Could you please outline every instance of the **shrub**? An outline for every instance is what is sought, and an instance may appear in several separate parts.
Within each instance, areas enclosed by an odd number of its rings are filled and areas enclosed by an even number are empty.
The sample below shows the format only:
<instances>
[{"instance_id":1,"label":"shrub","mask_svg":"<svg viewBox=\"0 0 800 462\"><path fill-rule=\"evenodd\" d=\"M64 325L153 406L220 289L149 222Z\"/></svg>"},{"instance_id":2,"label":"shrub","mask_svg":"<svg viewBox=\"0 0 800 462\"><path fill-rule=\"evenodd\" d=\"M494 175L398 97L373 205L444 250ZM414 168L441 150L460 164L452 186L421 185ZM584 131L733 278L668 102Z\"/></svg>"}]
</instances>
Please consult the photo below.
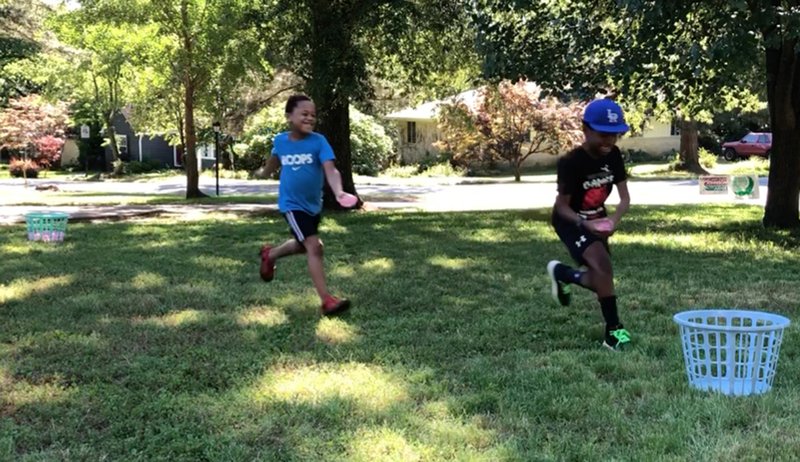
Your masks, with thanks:
<instances>
[{"instance_id":1,"label":"shrub","mask_svg":"<svg viewBox=\"0 0 800 462\"><path fill-rule=\"evenodd\" d=\"M699 163L705 168L712 168L716 166L717 160L717 154L706 149L701 147L698 152L699 159Z\"/></svg>"},{"instance_id":2,"label":"shrub","mask_svg":"<svg viewBox=\"0 0 800 462\"><path fill-rule=\"evenodd\" d=\"M392 159L394 148L392 137L387 134L385 128L373 117L363 114L352 107L350 124L351 130L351 158L354 173L366 175L376 175L383 169L387 167ZM253 117L245 127L242 139L247 147L241 156L236 160L236 168L253 172L262 167L272 153L272 141L275 135L287 129L283 105L266 108Z\"/></svg>"},{"instance_id":3,"label":"shrub","mask_svg":"<svg viewBox=\"0 0 800 462\"><path fill-rule=\"evenodd\" d=\"M382 172L385 176L397 178L410 178L418 174L418 165L394 165L389 167Z\"/></svg>"},{"instance_id":4,"label":"shrub","mask_svg":"<svg viewBox=\"0 0 800 462\"><path fill-rule=\"evenodd\" d=\"M393 151L393 141L386 133L385 128L372 117L353 109L351 117L351 132L350 137L353 173L374 176L387 167L392 159Z\"/></svg>"},{"instance_id":5,"label":"shrub","mask_svg":"<svg viewBox=\"0 0 800 462\"><path fill-rule=\"evenodd\" d=\"M37 178L41 168L36 162L30 159L22 159L12 158L9 165L9 172L11 176L19 178L23 177L32 178Z\"/></svg>"},{"instance_id":6,"label":"shrub","mask_svg":"<svg viewBox=\"0 0 800 462\"><path fill-rule=\"evenodd\" d=\"M61 157L62 149L64 145L65 141L63 138L57 137L51 135L47 135L35 140L34 143L36 151L36 155L34 156L34 160L41 168L51 168L52 166L57 164Z\"/></svg>"},{"instance_id":7,"label":"shrub","mask_svg":"<svg viewBox=\"0 0 800 462\"><path fill-rule=\"evenodd\" d=\"M253 135L243 154L238 158L235 166L237 170L243 170L251 172L256 170L263 166L271 154L273 136L263 135Z\"/></svg>"},{"instance_id":8,"label":"shrub","mask_svg":"<svg viewBox=\"0 0 800 462\"><path fill-rule=\"evenodd\" d=\"M627 163L640 163L652 161L655 158L647 152L643 150L639 149L626 149L622 151L623 157Z\"/></svg>"},{"instance_id":9,"label":"shrub","mask_svg":"<svg viewBox=\"0 0 800 462\"><path fill-rule=\"evenodd\" d=\"M465 176L466 169L454 167L450 162L443 162L437 164L431 165L422 172L421 171L420 176L427 177L440 177Z\"/></svg>"}]
</instances>

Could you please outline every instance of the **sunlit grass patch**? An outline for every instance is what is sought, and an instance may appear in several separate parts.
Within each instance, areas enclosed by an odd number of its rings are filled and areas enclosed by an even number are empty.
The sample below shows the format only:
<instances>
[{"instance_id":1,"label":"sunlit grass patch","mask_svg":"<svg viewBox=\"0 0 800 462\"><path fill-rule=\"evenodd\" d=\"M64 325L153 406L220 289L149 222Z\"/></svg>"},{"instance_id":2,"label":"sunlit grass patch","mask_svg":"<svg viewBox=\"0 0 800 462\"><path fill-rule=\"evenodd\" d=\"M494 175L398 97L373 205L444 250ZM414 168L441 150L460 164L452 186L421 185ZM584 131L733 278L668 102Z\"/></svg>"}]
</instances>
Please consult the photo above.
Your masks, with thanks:
<instances>
[{"instance_id":1,"label":"sunlit grass patch","mask_svg":"<svg viewBox=\"0 0 800 462\"><path fill-rule=\"evenodd\" d=\"M461 258L447 258L449 257L438 255L440 256L434 256L429 259L431 265L439 267L445 269L467 269L474 266L478 263L473 259Z\"/></svg>"},{"instance_id":2,"label":"sunlit grass patch","mask_svg":"<svg viewBox=\"0 0 800 462\"><path fill-rule=\"evenodd\" d=\"M73 275L63 275L59 276L50 276L33 279L26 278L13 280L8 284L0 284L0 303L4 303L13 300L26 298L36 294L41 294L58 288L62 288L73 283L75 279Z\"/></svg>"},{"instance_id":3,"label":"sunlit grass patch","mask_svg":"<svg viewBox=\"0 0 800 462\"><path fill-rule=\"evenodd\" d=\"M290 320L283 311L269 307L253 307L243 312L239 313L236 317L237 323L243 326L249 326L253 325L270 327L285 324Z\"/></svg>"},{"instance_id":4,"label":"sunlit grass patch","mask_svg":"<svg viewBox=\"0 0 800 462\"><path fill-rule=\"evenodd\" d=\"M331 399L341 399L352 401L358 408L372 412L384 411L409 399L407 392L401 380L375 366L357 363L345 363L341 364L321 364L302 367L283 368L270 371L252 391L253 400L274 400L287 402L320 405Z\"/></svg>"},{"instance_id":5,"label":"sunlit grass patch","mask_svg":"<svg viewBox=\"0 0 800 462\"><path fill-rule=\"evenodd\" d=\"M143 318L134 319L134 324L138 324L151 325L161 327L177 327L185 325L203 323L209 319L208 313L193 309L186 309L180 311L171 313L161 316L157 316L141 319Z\"/></svg>"},{"instance_id":6,"label":"sunlit grass patch","mask_svg":"<svg viewBox=\"0 0 800 462\"><path fill-rule=\"evenodd\" d=\"M361 265L362 268L370 272L379 274L391 272L394 268L395 264L394 260L386 257L379 258L374 258L364 262Z\"/></svg>"},{"instance_id":7,"label":"sunlit grass patch","mask_svg":"<svg viewBox=\"0 0 800 462\"><path fill-rule=\"evenodd\" d=\"M389 428L381 427L377 428L360 430L353 435L351 446L348 450L349 459L355 462L387 461L392 462L414 462L423 460L419 450L405 438L402 432Z\"/></svg>"},{"instance_id":8,"label":"sunlit grass patch","mask_svg":"<svg viewBox=\"0 0 800 462\"><path fill-rule=\"evenodd\" d=\"M316 330L316 335L319 340L326 344L340 344L352 342L358 339L357 329L340 319L334 318L322 318L318 324Z\"/></svg>"},{"instance_id":9,"label":"sunlit grass patch","mask_svg":"<svg viewBox=\"0 0 800 462\"><path fill-rule=\"evenodd\" d=\"M167 279L162 275L150 272L140 272L132 279L130 287L138 290L155 289L163 286L167 283Z\"/></svg>"}]
</instances>

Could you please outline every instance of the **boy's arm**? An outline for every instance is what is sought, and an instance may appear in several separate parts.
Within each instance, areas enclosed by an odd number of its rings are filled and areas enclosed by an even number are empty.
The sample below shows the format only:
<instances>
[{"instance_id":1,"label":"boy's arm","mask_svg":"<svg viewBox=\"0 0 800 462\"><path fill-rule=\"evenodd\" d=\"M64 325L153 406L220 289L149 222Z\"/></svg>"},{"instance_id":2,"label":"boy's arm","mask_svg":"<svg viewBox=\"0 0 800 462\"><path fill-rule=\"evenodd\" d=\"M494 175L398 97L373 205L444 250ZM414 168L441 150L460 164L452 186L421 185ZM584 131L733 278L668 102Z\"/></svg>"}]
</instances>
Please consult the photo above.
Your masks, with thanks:
<instances>
[{"instance_id":1,"label":"boy's arm","mask_svg":"<svg viewBox=\"0 0 800 462\"><path fill-rule=\"evenodd\" d=\"M265 169L266 177L269 179L280 166L280 157L272 155L268 160Z\"/></svg>"},{"instance_id":2,"label":"boy's arm","mask_svg":"<svg viewBox=\"0 0 800 462\"><path fill-rule=\"evenodd\" d=\"M616 184L618 194L620 198L620 203L616 206L615 211L611 219L614 221L615 225L620 221L622 217L628 210L630 206L630 197L629 192L627 186L627 181L622 181Z\"/></svg>"},{"instance_id":3,"label":"boy's arm","mask_svg":"<svg viewBox=\"0 0 800 462\"><path fill-rule=\"evenodd\" d=\"M337 168L336 170L335 164L333 160L323 162L323 167L326 179L333 192L335 197L339 199L344 192L342 186L341 175Z\"/></svg>"},{"instance_id":4,"label":"boy's arm","mask_svg":"<svg viewBox=\"0 0 800 462\"><path fill-rule=\"evenodd\" d=\"M559 193L556 197L554 207L557 214L565 221L579 225L582 219L569 205L571 196L567 194L563 194Z\"/></svg>"}]
</instances>

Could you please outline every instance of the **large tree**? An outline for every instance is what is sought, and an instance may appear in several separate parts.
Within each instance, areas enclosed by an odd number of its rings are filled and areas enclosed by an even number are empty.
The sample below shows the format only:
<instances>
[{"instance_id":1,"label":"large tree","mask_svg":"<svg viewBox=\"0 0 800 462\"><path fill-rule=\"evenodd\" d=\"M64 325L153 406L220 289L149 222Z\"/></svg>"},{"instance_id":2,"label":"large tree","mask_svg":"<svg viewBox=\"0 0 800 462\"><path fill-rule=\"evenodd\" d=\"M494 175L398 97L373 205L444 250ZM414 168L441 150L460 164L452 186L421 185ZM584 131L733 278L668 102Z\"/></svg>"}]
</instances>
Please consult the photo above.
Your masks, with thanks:
<instances>
[{"instance_id":1,"label":"large tree","mask_svg":"<svg viewBox=\"0 0 800 462\"><path fill-rule=\"evenodd\" d=\"M138 108L136 118L142 129L165 130L164 122L173 123L172 127L178 129L185 156L185 166L187 178L186 198L204 196L199 187L199 174L196 151L198 135L198 125L208 127L221 112L214 106L221 100L220 95L242 80L254 68L264 68L260 46L254 35L250 2L243 0L145 0L134 2L115 0L85 0L80 3L87 14L136 27L152 26L154 30L153 40L158 43L161 51L146 64L155 73L150 85L140 88L133 102L150 103L146 109Z\"/></svg>"},{"instance_id":2,"label":"large tree","mask_svg":"<svg viewBox=\"0 0 800 462\"><path fill-rule=\"evenodd\" d=\"M316 101L319 121L318 130L328 138L336 154L337 167L341 171L344 190L356 194L352 173L349 118L350 102L367 104L375 95L375 84L382 80L402 81L410 86L435 81L452 70L467 67L474 56L472 48L474 34L462 2L455 0L428 0L409 2L358 0L280 0L263 4L264 43L270 44L270 59L304 79L306 92ZM329 192L325 196L326 207L337 207Z\"/></svg>"},{"instance_id":3,"label":"large tree","mask_svg":"<svg viewBox=\"0 0 800 462\"><path fill-rule=\"evenodd\" d=\"M155 29L152 25L146 26L101 21L86 10L78 9L56 17L51 23L60 41L70 48L56 51L67 59L56 70L51 65L56 59L53 52L41 60L42 72L51 74L49 89L58 96L73 101L90 102L97 114L97 118L103 122L115 167L121 168L119 149L113 120L131 100L134 90L146 77L145 59L155 53L154 46Z\"/></svg>"}]
</instances>

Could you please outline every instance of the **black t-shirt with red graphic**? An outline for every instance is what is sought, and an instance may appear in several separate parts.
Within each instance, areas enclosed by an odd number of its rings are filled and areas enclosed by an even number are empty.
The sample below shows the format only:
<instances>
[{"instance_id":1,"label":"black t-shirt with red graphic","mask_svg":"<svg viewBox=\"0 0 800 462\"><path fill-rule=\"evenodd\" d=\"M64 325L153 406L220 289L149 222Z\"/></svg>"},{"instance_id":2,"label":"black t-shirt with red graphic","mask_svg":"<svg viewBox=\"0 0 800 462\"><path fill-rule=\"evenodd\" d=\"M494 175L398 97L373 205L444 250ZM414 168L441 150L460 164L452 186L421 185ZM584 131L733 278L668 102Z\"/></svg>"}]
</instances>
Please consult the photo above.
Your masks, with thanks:
<instances>
[{"instance_id":1,"label":"black t-shirt with red graphic","mask_svg":"<svg viewBox=\"0 0 800 462\"><path fill-rule=\"evenodd\" d=\"M557 189L560 194L570 195L570 207L585 219L589 220L607 216L605 202L613 189L613 185L625 181L627 177L621 153L618 147L614 146L610 153L600 158L594 158L582 147L578 147L562 157L557 164ZM564 221L554 210L552 220Z\"/></svg>"}]
</instances>

